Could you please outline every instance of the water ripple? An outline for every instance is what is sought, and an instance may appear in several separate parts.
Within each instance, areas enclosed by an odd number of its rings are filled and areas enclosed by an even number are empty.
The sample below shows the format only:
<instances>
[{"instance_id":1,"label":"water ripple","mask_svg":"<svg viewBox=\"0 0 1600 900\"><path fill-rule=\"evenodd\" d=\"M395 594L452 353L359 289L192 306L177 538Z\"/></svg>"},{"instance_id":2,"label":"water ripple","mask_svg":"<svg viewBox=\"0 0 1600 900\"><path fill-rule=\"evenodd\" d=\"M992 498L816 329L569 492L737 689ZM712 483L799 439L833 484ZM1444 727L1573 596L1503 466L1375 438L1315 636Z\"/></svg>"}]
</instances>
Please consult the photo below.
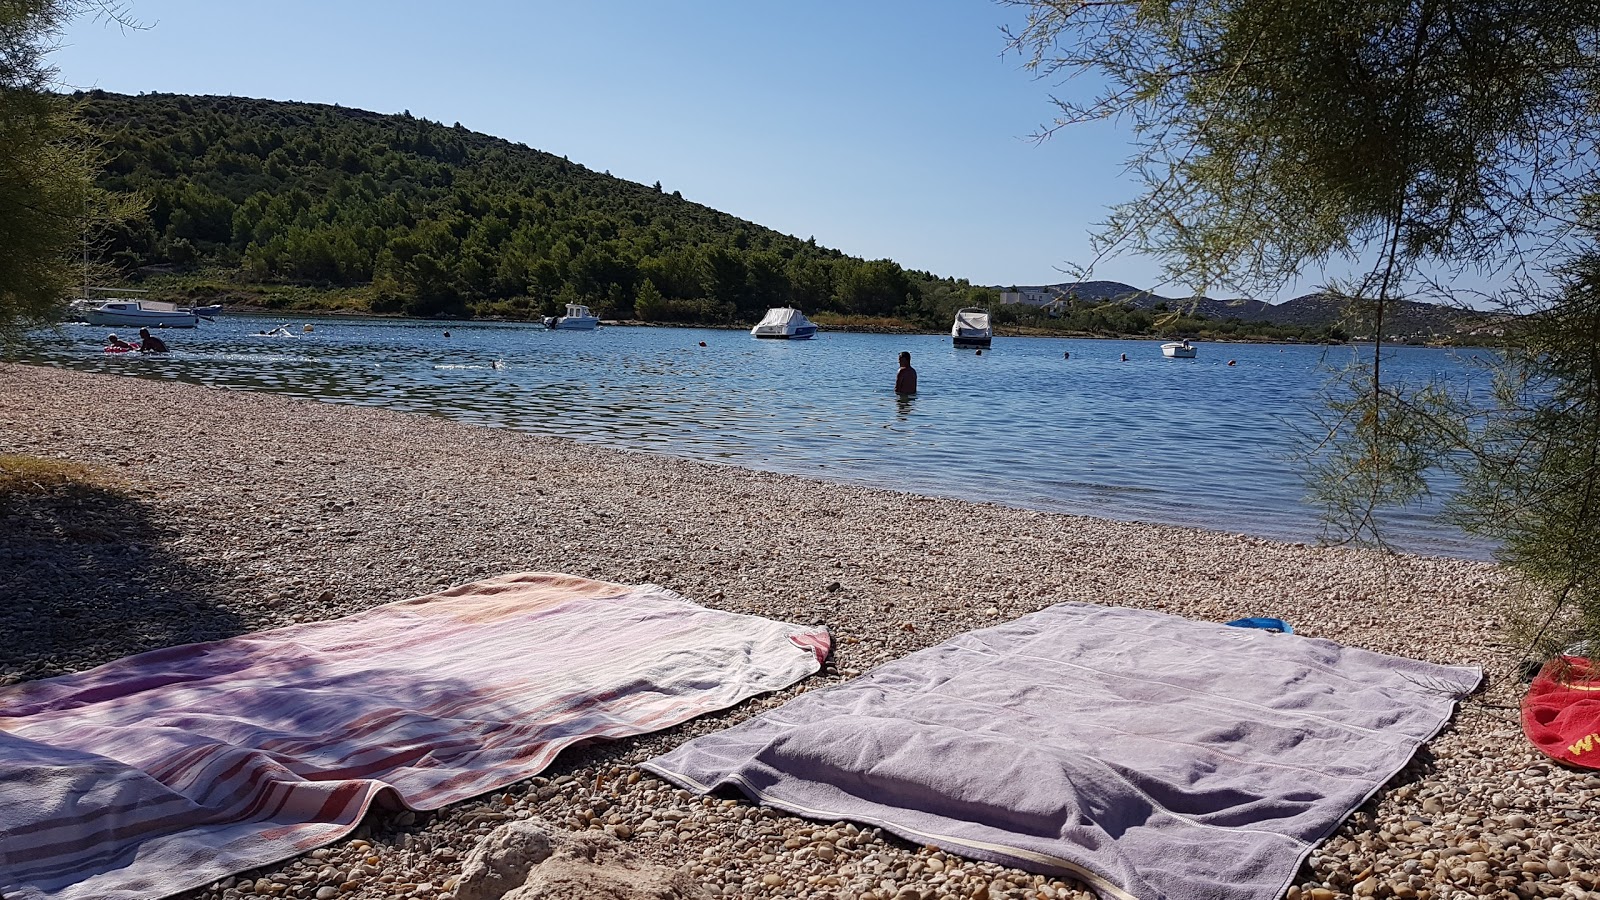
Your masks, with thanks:
<instances>
[{"instance_id":1,"label":"water ripple","mask_svg":"<svg viewBox=\"0 0 1600 900\"><path fill-rule=\"evenodd\" d=\"M840 481L1042 509L1237 531L1290 540L1315 540L1320 530L1293 457L1296 430L1313 427L1317 391L1330 369L1350 361L1354 348L1260 345L1203 345L1196 360L1165 360L1156 342L1002 338L983 356L953 350L945 337L830 334L799 343L754 341L742 332L659 328L606 328L590 333L552 332L517 323L450 323L450 338L437 323L352 319L318 320L310 333L259 334L285 324L281 318L226 316L214 326L166 335L174 352L162 357L100 352L106 329L69 325L33 334L6 356L86 370L162 378L435 414L466 422ZM1395 545L1424 552L1484 558L1488 545L1439 520L1438 499L1385 516ZM1443 378L1465 391L1484 390L1488 376L1460 354L1423 348L1396 348L1385 370L1405 379ZM892 395L897 353L912 351L922 392L908 401Z\"/></svg>"}]
</instances>

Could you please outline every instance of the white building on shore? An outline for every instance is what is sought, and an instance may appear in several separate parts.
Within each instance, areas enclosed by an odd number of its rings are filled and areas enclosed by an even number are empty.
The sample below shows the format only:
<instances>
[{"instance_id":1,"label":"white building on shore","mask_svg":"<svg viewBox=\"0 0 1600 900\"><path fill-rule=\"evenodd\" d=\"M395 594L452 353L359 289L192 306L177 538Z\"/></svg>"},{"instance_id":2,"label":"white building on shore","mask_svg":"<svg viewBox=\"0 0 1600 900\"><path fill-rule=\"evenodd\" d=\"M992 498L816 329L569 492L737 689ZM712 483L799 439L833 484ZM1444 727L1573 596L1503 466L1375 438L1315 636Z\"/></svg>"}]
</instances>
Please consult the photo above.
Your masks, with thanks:
<instances>
[{"instance_id":1,"label":"white building on shore","mask_svg":"<svg viewBox=\"0 0 1600 900\"><path fill-rule=\"evenodd\" d=\"M1000 294L1000 301L1001 305L1020 304L1035 307L1044 307L1058 300L1062 295L1061 291L1055 286L1042 287L1014 287L1010 290L1002 290Z\"/></svg>"}]
</instances>

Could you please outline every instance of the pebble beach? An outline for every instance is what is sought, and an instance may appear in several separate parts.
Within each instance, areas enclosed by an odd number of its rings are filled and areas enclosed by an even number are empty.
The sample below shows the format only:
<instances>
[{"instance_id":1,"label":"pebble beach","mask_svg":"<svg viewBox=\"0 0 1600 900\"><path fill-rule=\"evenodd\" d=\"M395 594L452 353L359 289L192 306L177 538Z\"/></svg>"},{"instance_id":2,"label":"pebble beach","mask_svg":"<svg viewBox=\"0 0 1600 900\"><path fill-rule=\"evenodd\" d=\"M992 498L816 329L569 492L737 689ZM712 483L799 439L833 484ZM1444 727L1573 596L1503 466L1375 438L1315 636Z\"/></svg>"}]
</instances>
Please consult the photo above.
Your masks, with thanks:
<instances>
[{"instance_id":1,"label":"pebble beach","mask_svg":"<svg viewBox=\"0 0 1600 900\"><path fill-rule=\"evenodd\" d=\"M1094 897L1082 884L962 858L844 822L816 823L736 800L694 797L633 767L671 748L945 639L1068 600L1151 609L1208 621L1267 615L1292 622L1297 633L1444 664L1483 666L1486 685L1411 763L1310 856L1287 898L1600 898L1600 775L1557 766L1526 741L1517 722L1521 657L1502 620L1516 587L1492 564L1263 540L1245 535L1047 513L836 484L449 422L441 418L160 381L0 363L0 451L82 465L86 486L0 500L0 575L12 598L0 607L0 685L80 671L132 653L342 615L504 572L553 570L612 582L660 584L706 606L831 628L836 652L822 672L786 689L662 732L568 750L541 776L434 813L374 811L353 835L323 849L185 894L185 898L456 898L462 862L483 837L510 820L539 819L553 829L607 835L640 858L679 871L709 896L898 899Z\"/></svg>"}]
</instances>

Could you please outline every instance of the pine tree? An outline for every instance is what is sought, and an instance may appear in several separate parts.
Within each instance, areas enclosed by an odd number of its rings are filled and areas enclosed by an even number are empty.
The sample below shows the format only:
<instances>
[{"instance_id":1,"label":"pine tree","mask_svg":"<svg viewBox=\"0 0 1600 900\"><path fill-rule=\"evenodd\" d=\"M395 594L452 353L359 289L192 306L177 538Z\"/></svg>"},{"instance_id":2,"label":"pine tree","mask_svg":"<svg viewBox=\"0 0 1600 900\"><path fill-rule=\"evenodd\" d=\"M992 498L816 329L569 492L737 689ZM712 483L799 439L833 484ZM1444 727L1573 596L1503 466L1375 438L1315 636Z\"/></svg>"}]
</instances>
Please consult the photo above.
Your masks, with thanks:
<instances>
[{"instance_id":1,"label":"pine tree","mask_svg":"<svg viewBox=\"0 0 1600 900\"><path fill-rule=\"evenodd\" d=\"M1054 129L1114 117L1131 124L1138 136L1129 167L1143 183L1142 195L1116 209L1098 239L1102 254L1126 249L1153 254L1167 262L1169 279L1193 285L1195 295L1216 284L1266 292L1329 263L1371 264L1364 275L1328 285L1374 319L1379 345L1365 363L1335 382L1313 472L1331 517L1347 534L1373 535L1376 510L1426 494L1429 471L1453 468L1468 485L1455 507L1464 525L1501 542L1499 558L1522 574L1545 602L1534 629L1557 641L1565 624L1600 646L1600 357L1600 170L1594 146L1600 127L1600 0L1526 4L1446 0L1193 0L1184 3L1005 0L1028 11L1011 44L1038 75L1093 87L1094 93L1062 96ZM1406 390L1383 378L1383 321L1389 305L1402 296L1451 295L1450 279L1463 273L1512 281L1504 294L1508 347L1490 410L1434 387Z\"/></svg>"},{"instance_id":2,"label":"pine tree","mask_svg":"<svg viewBox=\"0 0 1600 900\"><path fill-rule=\"evenodd\" d=\"M97 145L64 100L51 92L55 74L44 58L65 22L81 8L79 4L54 0L17 0L0 5L0 163L0 265L0 328L11 329L53 320L84 273L74 261L94 226L122 207L93 186L99 162Z\"/></svg>"}]
</instances>

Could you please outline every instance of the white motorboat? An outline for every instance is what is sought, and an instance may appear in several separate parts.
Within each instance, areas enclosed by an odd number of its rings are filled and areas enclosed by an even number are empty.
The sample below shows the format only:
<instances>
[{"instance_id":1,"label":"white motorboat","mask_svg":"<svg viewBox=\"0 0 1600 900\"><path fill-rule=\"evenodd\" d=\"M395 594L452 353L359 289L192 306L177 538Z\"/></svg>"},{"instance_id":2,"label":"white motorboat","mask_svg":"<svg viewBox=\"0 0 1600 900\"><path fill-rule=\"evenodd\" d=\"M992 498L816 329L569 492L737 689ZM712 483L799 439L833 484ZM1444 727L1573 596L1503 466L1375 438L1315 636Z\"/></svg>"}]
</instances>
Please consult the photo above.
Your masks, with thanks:
<instances>
[{"instance_id":1,"label":"white motorboat","mask_svg":"<svg viewBox=\"0 0 1600 900\"><path fill-rule=\"evenodd\" d=\"M193 311L167 302L113 298L91 304L84 310L84 318L91 326L141 327L192 328L197 326L198 318Z\"/></svg>"},{"instance_id":2,"label":"white motorboat","mask_svg":"<svg viewBox=\"0 0 1600 900\"><path fill-rule=\"evenodd\" d=\"M221 315L223 308L221 304L214 304L206 306L198 306L192 307L191 311L197 316L202 318L211 319Z\"/></svg>"},{"instance_id":3,"label":"white motorboat","mask_svg":"<svg viewBox=\"0 0 1600 900\"><path fill-rule=\"evenodd\" d=\"M761 321L750 330L753 337L764 339L776 339L803 340L812 338L818 330L816 325L808 320L799 309L786 307L769 309Z\"/></svg>"},{"instance_id":4,"label":"white motorboat","mask_svg":"<svg viewBox=\"0 0 1600 900\"><path fill-rule=\"evenodd\" d=\"M951 332L954 347L986 349L991 346L993 335L989 311L983 308L970 307L961 309L957 312Z\"/></svg>"},{"instance_id":5,"label":"white motorboat","mask_svg":"<svg viewBox=\"0 0 1600 900\"><path fill-rule=\"evenodd\" d=\"M1197 348L1185 339L1181 341L1165 343L1161 345L1162 354L1168 358L1174 358L1191 359L1197 356Z\"/></svg>"},{"instance_id":6,"label":"white motorboat","mask_svg":"<svg viewBox=\"0 0 1600 900\"><path fill-rule=\"evenodd\" d=\"M579 304L566 304L566 315L549 317L543 320L546 327L552 330L593 330L599 325L600 319L593 315L587 306Z\"/></svg>"}]
</instances>

